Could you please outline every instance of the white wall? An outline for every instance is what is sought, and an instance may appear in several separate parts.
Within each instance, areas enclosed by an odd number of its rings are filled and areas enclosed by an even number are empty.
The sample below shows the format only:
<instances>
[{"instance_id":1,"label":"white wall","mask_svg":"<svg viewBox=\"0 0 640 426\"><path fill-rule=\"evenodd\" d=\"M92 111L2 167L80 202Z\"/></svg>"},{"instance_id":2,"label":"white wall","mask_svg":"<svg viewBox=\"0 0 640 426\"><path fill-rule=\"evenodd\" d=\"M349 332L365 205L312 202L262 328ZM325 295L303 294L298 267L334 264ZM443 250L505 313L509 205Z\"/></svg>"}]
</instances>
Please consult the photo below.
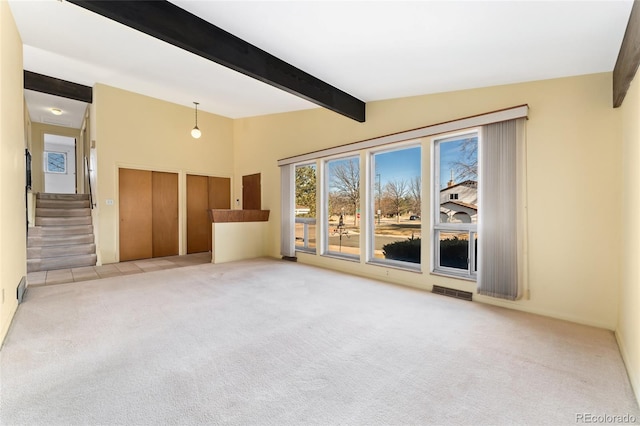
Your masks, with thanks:
<instances>
[{"instance_id":1,"label":"white wall","mask_svg":"<svg viewBox=\"0 0 640 426\"><path fill-rule=\"evenodd\" d=\"M47 172L46 164L42 165L44 173L44 191L48 193L76 193L76 154L75 139L58 135L44 134L44 148L45 152L57 152L66 154L66 158L67 168L66 173L53 173ZM46 154L43 159L46 163Z\"/></svg>"}]
</instances>

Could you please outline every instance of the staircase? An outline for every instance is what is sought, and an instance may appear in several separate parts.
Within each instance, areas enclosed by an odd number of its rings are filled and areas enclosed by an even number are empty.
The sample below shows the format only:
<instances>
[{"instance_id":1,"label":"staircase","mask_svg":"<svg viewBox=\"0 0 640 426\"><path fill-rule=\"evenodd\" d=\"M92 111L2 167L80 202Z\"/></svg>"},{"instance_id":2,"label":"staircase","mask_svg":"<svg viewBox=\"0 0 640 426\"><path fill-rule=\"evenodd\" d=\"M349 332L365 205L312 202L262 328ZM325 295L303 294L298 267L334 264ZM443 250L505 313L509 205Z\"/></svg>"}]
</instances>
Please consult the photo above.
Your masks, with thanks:
<instances>
[{"instance_id":1,"label":"staircase","mask_svg":"<svg viewBox=\"0 0 640 426\"><path fill-rule=\"evenodd\" d=\"M27 254L27 271L30 272L72 268L96 265L96 258L89 194L58 194L38 193L36 197L35 226L28 229Z\"/></svg>"}]
</instances>

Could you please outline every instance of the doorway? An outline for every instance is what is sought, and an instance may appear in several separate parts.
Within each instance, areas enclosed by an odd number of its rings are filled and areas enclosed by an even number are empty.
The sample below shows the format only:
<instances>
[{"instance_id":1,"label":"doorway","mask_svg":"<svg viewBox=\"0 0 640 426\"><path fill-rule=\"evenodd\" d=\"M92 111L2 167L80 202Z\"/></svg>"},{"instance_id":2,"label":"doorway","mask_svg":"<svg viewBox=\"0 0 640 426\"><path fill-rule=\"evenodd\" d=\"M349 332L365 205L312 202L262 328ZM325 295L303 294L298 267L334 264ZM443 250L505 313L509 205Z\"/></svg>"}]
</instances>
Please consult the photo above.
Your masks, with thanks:
<instances>
[{"instance_id":1,"label":"doorway","mask_svg":"<svg viewBox=\"0 0 640 426\"><path fill-rule=\"evenodd\" d=\"M246 210L261 210L261 173L247 175L242 177L242 193L243 201L242 208Z\"/></svg>"},{"instance_id":2,"label":"doorway","mask_svg":"<svg viewBox=\"0 0 640 426\"><path fill-rule=\"evenodd\" d=\"M76 139L72 137L44 133L44 192L49 193L74 194L77 192L76 183Z\"/></svg>"}]
</instances>

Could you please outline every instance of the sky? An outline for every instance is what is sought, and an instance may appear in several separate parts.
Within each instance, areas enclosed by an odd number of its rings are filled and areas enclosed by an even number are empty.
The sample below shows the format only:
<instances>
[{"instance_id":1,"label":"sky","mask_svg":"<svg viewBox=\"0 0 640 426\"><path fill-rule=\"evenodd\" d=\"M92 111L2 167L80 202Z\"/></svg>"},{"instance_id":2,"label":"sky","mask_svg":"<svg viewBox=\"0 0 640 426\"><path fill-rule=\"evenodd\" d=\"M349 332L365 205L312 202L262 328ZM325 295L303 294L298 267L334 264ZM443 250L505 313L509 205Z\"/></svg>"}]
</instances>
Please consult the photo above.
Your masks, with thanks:
<instances>
[{"instance_id":1,"label":"sky","mask_svg":"<svg viewBox=\"0 0 640 426\"><path fill-rule=\"evenodd\" d=\"M462 160L461 147L463 141L467 138L463 137L462 139L440 143L439 147L440 151L440 188L446 188L448 182L451 178L451 170L454 169L454 181L459 184L458 179L456 179L455 163Z\"/></svg>"},{"instance_id":2,"label":"sky","mask_svg":"<svg viewBox=\"0 0 640 426\"><path fill-rule=\"evenodd\" d=\"M410 148L381 153L375 155L375 174L380 176L380 184L383 189L385 184L390 181L399 181L404 180L408 183L415 177L421 174L421 147ZM373 179L377 179L377 176Z\"/></svg>"},{"instance_id":3,"label":"sky","mask_svg":"<svg viewBox=\"0 0 640 426\"><path fill-rule=\"evenodd\" d=\"M375 163L375 185L380 178L380 185L383 189L387 182L392 181L406 181L408 185L413 178L420 175L421 171L421 147L411 147L408 148L379 153L374 155ZM455 176L455 163L462 160L461 151L462 142L466 138L462 137L460 139L440 143L440 188L445 188L451 177L451 170L454 169L454 181L458 182ZM335 160L330 163L330 168L335 167L340 164L349 161L349 158L341 160Z\"/></svg>"}]
</instances>

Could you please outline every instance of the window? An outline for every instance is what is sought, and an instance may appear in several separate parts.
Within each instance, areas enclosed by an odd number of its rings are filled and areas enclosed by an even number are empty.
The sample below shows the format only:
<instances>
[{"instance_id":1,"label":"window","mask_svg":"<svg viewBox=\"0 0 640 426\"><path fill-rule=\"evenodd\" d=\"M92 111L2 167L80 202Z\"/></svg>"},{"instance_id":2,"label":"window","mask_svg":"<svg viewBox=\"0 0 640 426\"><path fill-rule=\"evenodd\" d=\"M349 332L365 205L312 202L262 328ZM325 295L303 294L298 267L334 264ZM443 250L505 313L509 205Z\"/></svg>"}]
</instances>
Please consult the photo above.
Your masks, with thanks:
<instances>
[{"instance_id":1,"label":"window","mask_svg":"<svg viewBox=\"0 0 640 426\"><path fill-rule=\"evenodd\" d=\"M278 160L281 177L281 255L292 258L298 251L304 259L310 254L324 255L378 267L392 266L414 272L421 271L420 255L429 252L432 272L456 278L476 280L479 294L494 295L507 294L502 287L510 289L512 280L494 279L490 272L494 270L505 270L516 263L511 259L504 261L502 254L514 251L513 246L501 243L521 232L519 228L505 226L505 220L496 211L503 212L526 223L526 212L523 208L526 195L501 186L506 182L517 189L527 187L521 177L493 180L491 170L502 173L506 166L493 164L491 158L507 158L499 148L495 154L488 155L492 141L518 140L517 160L524 177L525 127L528 105L515 107L431 125L421 128L300 154ZM412 241L411 257L386 257L384 248L395 242ZM419 188L426 179L418 171L427 167L419 163L429 142L431 179L427 188ZM430 197L430 214L420 210L421 191ZM305 191L314 193L317 211L312 211L313 202L301 201ZM421 243L423 227L429 234L427 247ZM518 121L515 129L503 129L503 124ZM507 201L506 193L514 193L518 202ZM496 291L491 284L505 281ZM516 163L510 154L506 163ZM500 207L501 203L509 205L511 210ZM360 187L362 175L367 186ZM490 198L492 193L497 194L497 201ZM478 162L483 168L479 178ZM316 185L308 185L314 178ZM363 247L365 256L360 255Z\"/></svg>"},{"instance_id":2,"label":"window","mask_svg":"<svg viewBox=\"0 0 640 426\"><path fill-rule=\"evenodd\" d=\"M67 172L67 158L66 153L60 152L45 152L45 172L50 173L61 173L63 174Z\"/></svg>"},{"instance_id":3,"label":"window","mask_svg":"<svg viewBox=\"0 0 640 426\"><path fill-rule=\"evenodd\" d=\"M325 201L326 215L325 231L326 253L328 254L359 258L360 250L360 177L359 156L354 156L326 161L325 166L327 179L326 183L327 193Z\"/></svg>"},{"instance_id":4,"label":"window","mask_svg":"<svg viewBox=\"0 0 640 426\"><path fill-rule=\"evenodd\" d=\"M316 177L316 164L306 164L295 166L295 246L296 250L309 251L315 251L316 245L316 192L317 188Z\"/></svg>"},{"instance_id":5,"label":"window","mask_svg":"<svg viewBox=\"0 0 640 426\"><path fill-rule=\"evenodd\" d=\"M475 278L477 271L477 244L478 190L478 131L440 138L434 140L433 171L434 176L433 217L433 271L461 277Z\"/></svg>"},{"instance_id":6,"label":"window","mask_svg":"<svg viewBox=\"0 0 640 426\"><path fill-rule=\"evenodd\" d=\"M421 152L420 145L374 153L371 162L372 176L371 183L372 187L370 193L374 195L370 200L373 221L372 225L371 256L370 261L391 263L400 262L420 265L421 245Z\"/></svg>"}]
</instances>

